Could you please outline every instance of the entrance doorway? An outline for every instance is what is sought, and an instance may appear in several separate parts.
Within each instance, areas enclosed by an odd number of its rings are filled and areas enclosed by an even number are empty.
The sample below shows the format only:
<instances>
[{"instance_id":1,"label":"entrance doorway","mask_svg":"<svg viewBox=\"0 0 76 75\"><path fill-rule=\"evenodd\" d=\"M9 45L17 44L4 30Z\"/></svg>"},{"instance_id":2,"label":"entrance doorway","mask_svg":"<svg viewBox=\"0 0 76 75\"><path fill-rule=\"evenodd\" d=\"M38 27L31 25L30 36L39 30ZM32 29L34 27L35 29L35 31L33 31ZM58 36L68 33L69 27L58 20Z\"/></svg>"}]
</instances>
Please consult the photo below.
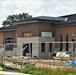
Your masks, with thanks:
<instances>
[{"instance_id":1,"label":"entrance doorway","mask_svg":"<svg viewBox=\"0 0 76 75\"><path fill-rule=\"evenodd\" d=\"M30 53L32 57L32 43L28 44L30 43L25 43L27 44L23 43L23 49L24 47L23 52L23 56L26 56L26 53Z\"/></svg>"}]
</instances>

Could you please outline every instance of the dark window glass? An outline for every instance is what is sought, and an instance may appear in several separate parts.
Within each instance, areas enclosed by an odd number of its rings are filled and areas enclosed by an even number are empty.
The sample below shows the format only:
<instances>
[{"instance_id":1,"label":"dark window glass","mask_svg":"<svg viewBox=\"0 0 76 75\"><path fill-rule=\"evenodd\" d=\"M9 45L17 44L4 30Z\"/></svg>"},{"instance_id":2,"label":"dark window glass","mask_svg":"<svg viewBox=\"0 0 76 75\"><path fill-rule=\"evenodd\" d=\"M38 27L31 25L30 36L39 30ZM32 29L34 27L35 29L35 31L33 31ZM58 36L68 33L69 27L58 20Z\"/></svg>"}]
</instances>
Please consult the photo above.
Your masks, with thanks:
<instances>
[{"instance_id":1,"label":"dark window glass","mask_svg":"<svg viewBox=\"0 0 76 75\"><path fill-rule=\"evenodd\" d=\"M45 43L41 43L41 52L45 52Z\"/></svg>"},{"instance_id":2,"label":"dark window glass","mask_svg":"<svg viewBox=\"0 0 76 75\"><path fill-rule=\"evenodd\" d=\"M70 38L69 37L68 33L67 35L66 33L66 39Z\"/></svg>"},{"instance_id":3,"label":"dark window glass","mask_svg":"<svg viewBox=\"0 0 76 75\"><path fill-rule=\"evenodd\" d=\"M60 39L62 39L62 34L60 34Z\"/></svg>"},{"instance_id":4,"label":"dark window glass","mask_svg":"<svg viewBox=\"0 0 76 75\"><path fill-rule=\"evenodd\" d=\"M61 33L60 38L60 51L64 50L63 49L63 45L62 40L63 42L63 37Z\"/></svg>"},{"instance_id":5,"label":"dark window glass","mask_svg":"<svg viewBox=\"0 0 76 75\"><path fill-rule=\"evenodd\" d=\"M66 51L70 50L69 49L69 42L68 44L69 39L68 41L69 36L70 35L66 34Z\"/></svg>"},{"instance_id":6,"label":"dark window glass","mask_svg":"<svg viewBox=\"0 0 76 75\"><path fill-rule=\"evenodd\" d=\"M63 43L60 43L60 51L64 50L63 49Z\"/></svg>"},{"instance_id":7,"label":"dark window glass","mask_svg":"<svg viewBox=\"0 0 76 75\"><path fill-rule=\"evenodd\" d=\"M50 46L49 50L50 48L50 52L52 52L52 43L49 43L49 48Z\"/></svg>"}]
</instances>

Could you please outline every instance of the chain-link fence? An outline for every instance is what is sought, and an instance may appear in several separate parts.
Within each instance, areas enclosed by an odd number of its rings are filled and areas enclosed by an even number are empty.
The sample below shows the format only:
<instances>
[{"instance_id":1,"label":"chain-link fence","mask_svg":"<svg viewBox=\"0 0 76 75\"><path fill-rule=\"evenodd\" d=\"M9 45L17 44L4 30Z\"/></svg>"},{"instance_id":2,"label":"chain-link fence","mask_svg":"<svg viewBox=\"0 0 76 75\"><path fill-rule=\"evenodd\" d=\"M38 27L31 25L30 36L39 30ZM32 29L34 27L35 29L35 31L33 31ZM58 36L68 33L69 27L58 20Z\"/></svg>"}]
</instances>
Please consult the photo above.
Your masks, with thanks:
<instances>
[{"instance_id":1,"label":"chain-link fence","mask_svg":"<svg viewBox=\"0 0 76 75\"><path fill-rule=\"evenodd\" d=\"M5 71L6 70L15 70L22 69L22 68L25 64L29 64L31 68L31 65L35 65L37 67L42 68L61 67L63 66L64 68L66 61L73 60L75 60L76 58L75 59L76 51L76 42L51 42L47 43L43 42L41 43L22 43L14 44L16 43L6 44L0 44L0 62L2 65ZM59 51L60 53L58 56Z\"/></svg>"}]
</instances>

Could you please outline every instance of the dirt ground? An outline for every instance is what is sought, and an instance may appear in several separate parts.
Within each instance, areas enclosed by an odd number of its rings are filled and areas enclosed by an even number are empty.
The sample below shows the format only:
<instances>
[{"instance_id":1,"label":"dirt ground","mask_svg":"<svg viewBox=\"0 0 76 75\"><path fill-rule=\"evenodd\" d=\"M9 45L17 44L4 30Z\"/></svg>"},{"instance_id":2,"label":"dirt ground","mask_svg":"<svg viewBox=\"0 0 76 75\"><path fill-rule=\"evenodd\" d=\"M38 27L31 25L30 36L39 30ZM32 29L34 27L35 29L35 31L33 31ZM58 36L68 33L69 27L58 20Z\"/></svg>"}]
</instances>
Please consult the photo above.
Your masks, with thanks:
<instances>
[{"instance_id":1,"label":"dirt ground","mask_svg":"<svg viewBox=\"0 0 76 75\"><path fill-rule=\"evenodd\" d=\"M5 58L1 58L0 61L4 63L5 65L17 68L21 68L23 65L27 64L34 65L39 68L56 68L61 67L62 68L63 66L64 68L67 61L59 60L47 60L39 59L35 59L23 58L15 57L17 58L7 57ZM31 63L30 64L30 62L31 62Z\"/></svg>"}]
</instances>

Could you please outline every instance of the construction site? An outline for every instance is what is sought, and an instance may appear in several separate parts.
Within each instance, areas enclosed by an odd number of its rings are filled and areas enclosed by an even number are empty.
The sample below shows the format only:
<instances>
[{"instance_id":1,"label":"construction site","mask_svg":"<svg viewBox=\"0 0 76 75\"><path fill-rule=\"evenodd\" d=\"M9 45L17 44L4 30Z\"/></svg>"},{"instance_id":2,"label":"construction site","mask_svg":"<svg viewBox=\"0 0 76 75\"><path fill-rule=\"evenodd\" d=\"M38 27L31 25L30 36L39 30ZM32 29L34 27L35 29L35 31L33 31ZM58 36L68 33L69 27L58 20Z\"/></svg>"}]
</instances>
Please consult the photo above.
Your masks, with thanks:
<instances>
[{"instance_id":1,"label":"construction site","mask_svg":"<svg viewBox=\"0 0 76 75\"><path fill-rule=\"evenodd\" d=\"M0 70L5 70L6 71L7 70L8 71L21 70L24 65L29 64L31 68L32 64L33 65L39 68L43 68L42 69L46 68L50 69L51 68L59 68L57 67L62 68L68 67L72 68L76 67L76 61L74 65L73 62L76 58L74 51L74 46L75 42L70 42L71 46L70 50L71 49L72 49L71 52L67 52L66 50L58 51L55 50L57 49L52 50L51 51L49 46L48 45L47 47L48 43L45 43L46 45L45 47L46 51L44 51L47 53L46 55L48 58L39 58L36 56L32 56L31 52L32 54L30 47L31 47L30 45L28 49L26 46L21 49L21 52L18 56L17 51L18 51L16 47L17 47L17 43L16 45L13 45L13 49L15 49L15 55L8 54L10 53L14 53L13 52L9 50L9 53L8 52L7 49L6 51L4 45L3 47L0 51L3 55L1 56L0 54L0 66L3 68ZM52 45L54 44L56 47L56 43L57 45L61 42L53 42ZM25 51L23 50L27 50L26 54L24 53ZM38 48L37 46L38 49L42 49L42 47ZM36 48L37 44L36 46L35 44L35 50ZM69 64L69 61L73 61L71 62ZM67 42L63 42L63 44L65 43ZM39 42L38 44L40 44ZM48 51L48 53L47 52L46 52L47 51Z\"/></svg>"}]
</instances>

